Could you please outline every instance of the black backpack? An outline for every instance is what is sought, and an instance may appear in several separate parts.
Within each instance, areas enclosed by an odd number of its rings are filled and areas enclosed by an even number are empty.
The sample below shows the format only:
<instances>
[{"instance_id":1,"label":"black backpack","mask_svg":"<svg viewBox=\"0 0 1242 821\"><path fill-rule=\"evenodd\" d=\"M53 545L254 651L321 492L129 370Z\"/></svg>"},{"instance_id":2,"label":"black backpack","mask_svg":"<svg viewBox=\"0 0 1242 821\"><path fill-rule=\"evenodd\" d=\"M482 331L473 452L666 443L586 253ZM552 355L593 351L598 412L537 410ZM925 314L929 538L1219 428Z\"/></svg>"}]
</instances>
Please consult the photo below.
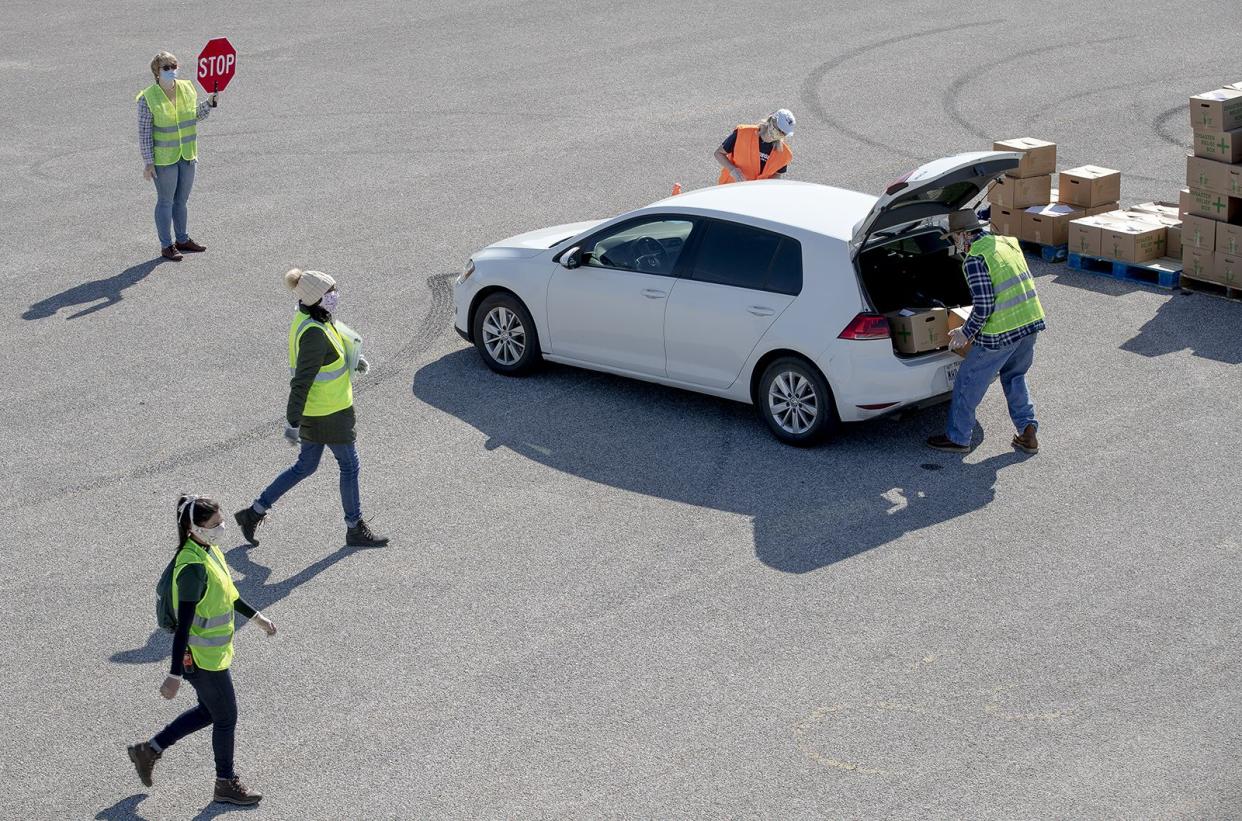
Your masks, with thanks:
<instances>
[{"instance_id":1,"label":"black backpack","mask_svg":"<svg viewBox=\"0 0 1242 821\"><path fill-rule=\"evenodd\" d=\"M156 621L159 628L169 633L175 633L177 626L177 618L172 599L172 585L174 568L176 563L176 555L169 562L158 580L156 587Z\"/></svg>"}]
</instances>

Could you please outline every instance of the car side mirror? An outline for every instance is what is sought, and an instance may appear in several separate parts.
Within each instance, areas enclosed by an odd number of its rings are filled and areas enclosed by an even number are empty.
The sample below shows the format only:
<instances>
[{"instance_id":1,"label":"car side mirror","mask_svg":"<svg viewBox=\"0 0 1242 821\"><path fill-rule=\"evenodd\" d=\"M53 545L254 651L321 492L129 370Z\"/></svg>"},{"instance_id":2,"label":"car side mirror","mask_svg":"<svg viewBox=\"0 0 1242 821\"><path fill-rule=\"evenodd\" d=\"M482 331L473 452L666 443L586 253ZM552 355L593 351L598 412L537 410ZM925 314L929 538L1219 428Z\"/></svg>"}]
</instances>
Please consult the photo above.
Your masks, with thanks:
<instances>
[{"instance_id":1,"label":"car side mirror","mask_svg":"<svg viewBox=\"0 0 1242 821\"><path fill-rule=\"evenodd\" d=\"M560 264L567 269L574 269L578 267L582 264L582 251L580 247L575 246L564 253L560 258Z\"/></svg>"}]
</instances>

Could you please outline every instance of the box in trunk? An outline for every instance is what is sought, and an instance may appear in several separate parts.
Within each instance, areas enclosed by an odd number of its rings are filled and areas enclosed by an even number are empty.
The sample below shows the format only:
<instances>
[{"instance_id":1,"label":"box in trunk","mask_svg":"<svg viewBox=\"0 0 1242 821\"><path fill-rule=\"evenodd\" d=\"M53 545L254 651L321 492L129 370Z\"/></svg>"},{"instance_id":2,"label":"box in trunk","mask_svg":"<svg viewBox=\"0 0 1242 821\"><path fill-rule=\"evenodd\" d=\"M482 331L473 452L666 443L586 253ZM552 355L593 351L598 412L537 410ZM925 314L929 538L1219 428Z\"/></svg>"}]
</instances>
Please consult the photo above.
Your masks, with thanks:
<instances>
[{"instance_id":1,"label":"box in trunk","mask_svg":"<svg viewBox=\"0 0 1242 821\"><path fill-rule=\"evenodd\" d=\"M942 349L948 346L947 310L943 308L935 308L919 310L908 308L885 314L889 322L896 350L902 353L912 354Z\"/></svg>"}]
</instances>

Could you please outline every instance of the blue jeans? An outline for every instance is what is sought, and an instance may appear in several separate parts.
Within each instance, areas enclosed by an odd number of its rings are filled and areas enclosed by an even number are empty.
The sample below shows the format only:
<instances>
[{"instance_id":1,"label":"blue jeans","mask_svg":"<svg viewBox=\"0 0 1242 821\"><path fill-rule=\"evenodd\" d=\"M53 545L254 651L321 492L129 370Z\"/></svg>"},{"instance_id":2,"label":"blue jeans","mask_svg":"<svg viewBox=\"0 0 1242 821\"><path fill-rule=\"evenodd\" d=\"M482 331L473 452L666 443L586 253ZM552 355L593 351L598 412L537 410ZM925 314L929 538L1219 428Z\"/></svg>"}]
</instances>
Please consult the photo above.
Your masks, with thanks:
<instances>
[{"instance_id":1,"label":"blue jeans","mask_svg":"<svg viewBox=\"0 0 1242 821\"><path fill-rule=\"evenodd\" d=\"M155 223L161 249L173 244L173 234L171 229L175 229L175 237L177 242L186 242L189 238L187 231L187 206L195 176L196 162L182 159L175 164L164 166L155 165L155 184L157 192L157 202L155 208Z\"/></svg>"},{"instance_id":2,"label":"blue jeans","mask_svg":"<svg viewBox=\"0 0 1242 821\"><path fill-rule=\"evenodd\" d=\"M295 464L278 476L262 493L253 505L260 513L268 510L288 491L317 470L324 448L330 448L340 467L340 493L347 527L353 527L363 518L360 503L359 477L360 465L355 444L324 444L302 441L300 453Z\"/></svg>"},{"instance_id":3,"label":"blue jeans","mask_svg":"<svg viewBox=\"0 0 1242 821\"><path fill-rule=\"evenodd\" d=\"M992 381L999 376L1008 405L1010 416L1019 433L1032 423L1038 428L1034 406L1028 390L1026 375L1033 362L1037 333L1033 333L1002 349L990 350L975 344L962 363L955 382L948 418L947 437L958 445L970 445L976 418L976 410Z\"/></svg>"},{"instance_id":4,"label":"blue jeans","mask_svg":"<svg viewBox=\"0 0 1242 821\"><path fill-rule=\"evenodd\" d=\"M162 751L183 738L208 726L212 726L212 742L217 778L229 779L235 776L234 762L235 731L238 715L238 711L235 693L229 670L210 671L195 667L193 672L187 672L184 679L195 689L198 699L197 706L184 712L153 738Z\"/></svg>"}]
</instances>

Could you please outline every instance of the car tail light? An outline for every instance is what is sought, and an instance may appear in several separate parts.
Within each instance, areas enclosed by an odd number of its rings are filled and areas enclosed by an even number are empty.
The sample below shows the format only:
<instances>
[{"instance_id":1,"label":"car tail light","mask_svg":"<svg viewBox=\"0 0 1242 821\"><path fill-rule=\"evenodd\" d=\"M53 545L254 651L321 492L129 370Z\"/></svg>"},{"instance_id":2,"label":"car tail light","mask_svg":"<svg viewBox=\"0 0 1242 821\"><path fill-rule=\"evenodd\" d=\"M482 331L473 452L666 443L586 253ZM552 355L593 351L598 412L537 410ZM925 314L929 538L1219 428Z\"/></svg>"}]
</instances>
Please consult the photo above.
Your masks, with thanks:
<instances>
[{"instance_id":1,"label":"car tail light","mask_svg":"<svg viewBox=\"0 0 1242 821\"><path fill-rule=\"evenodd\" d=\"M879 314L863 312L857 315L840 334L838 338L853 340L873 340L890 338L890 327L886 318Z\"/></svg>"}]
</instances>

